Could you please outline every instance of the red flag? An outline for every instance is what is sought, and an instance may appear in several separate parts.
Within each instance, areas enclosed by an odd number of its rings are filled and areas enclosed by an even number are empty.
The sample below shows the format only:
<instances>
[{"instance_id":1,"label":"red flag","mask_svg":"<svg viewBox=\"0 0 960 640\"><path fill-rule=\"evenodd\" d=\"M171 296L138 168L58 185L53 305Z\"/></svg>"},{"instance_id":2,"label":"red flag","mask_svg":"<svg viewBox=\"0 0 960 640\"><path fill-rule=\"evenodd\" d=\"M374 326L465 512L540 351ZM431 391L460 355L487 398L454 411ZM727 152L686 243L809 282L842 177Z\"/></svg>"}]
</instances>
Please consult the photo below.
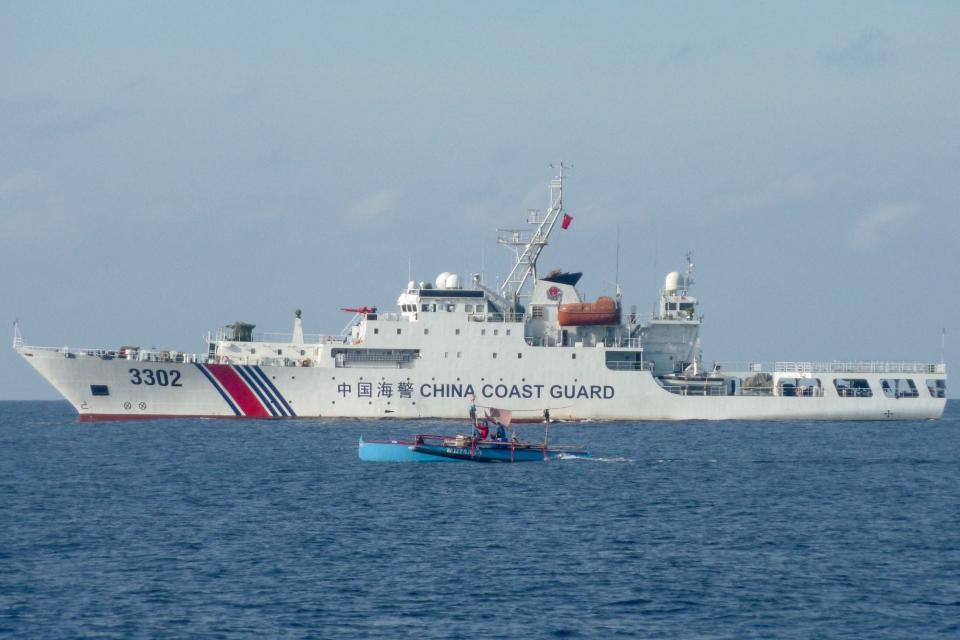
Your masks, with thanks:
<instances>
[{"instance_id":1,"label":"red flag","mask_svg":"<svg viewBox=\"0 0 960 640\"><path fill-rule=\"evenodd\" d=\"M561 225L561 229L567 230L573 220L573 217L565 213L564 214L563 219Z\"/></svg>"}]
</instances>

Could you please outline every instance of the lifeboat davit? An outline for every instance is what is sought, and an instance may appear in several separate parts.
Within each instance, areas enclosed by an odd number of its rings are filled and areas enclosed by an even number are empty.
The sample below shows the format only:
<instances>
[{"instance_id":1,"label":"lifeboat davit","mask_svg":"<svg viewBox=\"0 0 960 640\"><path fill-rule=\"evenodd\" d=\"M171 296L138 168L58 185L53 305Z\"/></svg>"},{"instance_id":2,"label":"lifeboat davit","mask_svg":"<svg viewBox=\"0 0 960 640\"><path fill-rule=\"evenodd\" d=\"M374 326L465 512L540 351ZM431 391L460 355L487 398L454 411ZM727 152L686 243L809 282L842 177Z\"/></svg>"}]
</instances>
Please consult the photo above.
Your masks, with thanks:
<instances>
[{"instance_id":1,"label":"lifeboat davit","mask_svg":"<svg viewBox=\"0 0 960 640\"><path fill-rule=\"evenodd\" d=\"M602 296L594 302L559 304L559 325L564 326L607 325L620 324L620 310L616 302L610 297Z\"/></svg>"}]
</instances>

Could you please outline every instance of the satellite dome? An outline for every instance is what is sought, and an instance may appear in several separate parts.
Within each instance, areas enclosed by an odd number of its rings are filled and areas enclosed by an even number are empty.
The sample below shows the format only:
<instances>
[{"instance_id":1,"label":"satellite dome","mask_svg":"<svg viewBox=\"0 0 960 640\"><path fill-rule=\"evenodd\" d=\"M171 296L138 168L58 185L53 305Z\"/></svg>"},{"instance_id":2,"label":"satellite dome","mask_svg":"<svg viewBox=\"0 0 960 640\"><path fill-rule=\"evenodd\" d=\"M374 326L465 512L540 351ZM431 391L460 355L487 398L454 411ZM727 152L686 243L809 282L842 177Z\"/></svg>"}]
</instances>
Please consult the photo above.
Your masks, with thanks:
<instances>
[{"instance_id":1,"label":"satellite dome","mask_svg":"<svg viewBox=\"0 0 960 640\"><path fill-rule=\"evenodd\" d=\"M446 279L445 284L445 289L461 289L459 275L451 273Z\"/></svg>"},{"instance_id":2,"label":"satellite dome","mask_svg":"<svg viewBox=\"0 0 960 640\"><path fill-rule=\"evenodd\" d=\"M685 286L685 278L678 272L674 271L666 275L665 282L665 291L669 294L675 294L679 289L683 289Z\"/></svg>"},{"instance_id":3,"label":"satellite dome","mask_svg":"<svg viewBox=\"0 0 960 640\"><path fill-rule=\"evenodd\" d=\"M446 283L447 279L451 274L448 272L442 272L437 276L435 281L435 285L437 289L442 289L446 288Z\"/></svg>"}]
</instances>

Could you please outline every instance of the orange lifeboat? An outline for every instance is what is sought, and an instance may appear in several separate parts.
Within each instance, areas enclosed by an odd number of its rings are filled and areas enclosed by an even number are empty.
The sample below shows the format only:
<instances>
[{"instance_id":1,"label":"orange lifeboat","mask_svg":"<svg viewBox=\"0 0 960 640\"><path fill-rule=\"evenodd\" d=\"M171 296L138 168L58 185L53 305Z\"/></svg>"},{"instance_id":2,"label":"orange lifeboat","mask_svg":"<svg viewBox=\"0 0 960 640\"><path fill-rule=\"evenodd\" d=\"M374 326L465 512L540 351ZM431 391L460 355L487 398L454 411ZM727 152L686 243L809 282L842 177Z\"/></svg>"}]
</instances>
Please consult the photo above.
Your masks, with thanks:
<instances>
[{"instance_id":1,"label":"orange lifeboat","mask_svg":"<svg viewBox=\"0 0 960 640\"><path fill-rule=\"evenodd\" d=\"M620 324L620 311L615 301L609 297L603 296L591 303L571 303L559 305L559 325L564 326L607 325Z\"/></svg>"}]
</instances>

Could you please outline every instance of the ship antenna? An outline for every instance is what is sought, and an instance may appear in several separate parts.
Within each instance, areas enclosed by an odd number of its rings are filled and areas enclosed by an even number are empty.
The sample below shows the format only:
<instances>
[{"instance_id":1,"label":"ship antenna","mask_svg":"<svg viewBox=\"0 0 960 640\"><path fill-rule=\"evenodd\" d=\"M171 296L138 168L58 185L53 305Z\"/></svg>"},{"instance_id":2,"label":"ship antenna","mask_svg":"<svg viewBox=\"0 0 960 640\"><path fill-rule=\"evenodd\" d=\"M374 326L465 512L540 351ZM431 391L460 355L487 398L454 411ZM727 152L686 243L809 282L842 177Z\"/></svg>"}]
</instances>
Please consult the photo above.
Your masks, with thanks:
<instances>
[{"instance_id":1,"label":"ship antenna","mask_svg":"<svg viewBox=\"0 0 960 640\"><path fill-rule=\"evenodd\" d=\"M515 263L510 273L498 288L502 297L519 297L523 288L531 276L536 279L537 275L536 268L538 258L556 224L558 218L563 211L562 194L565 168L573 166L560 161L559 165L550 164L551 168L558 168L558 175L550 181L550 204L548 210L544 213L534 210L528 212L527 222L536 227L534 231L514 229L498 229L498 243L514 250L516 257Z\"/></svg>"},{"instance_id":2,"label":"ship antenna","mask_svg":"<svg viewBox=\"0 0 960 640\"><path fill-rule=\"evenodd\" d=\"M617 304L619 306L622 295L619 279L620 258L621 242L620 244L621 230L620 224L617 228L616 259L615 275Z\"/></svg>"},{"instance_id":3,"label":"ship antenna","mask_svg":"<svg viewBox=\"0 0 960 640\"><path fill-rule=\"evenodd\" d=\"M945 347L946 327L942 328L941 341L941 365L945 364Z\"/></svg>"}]
</instances>

